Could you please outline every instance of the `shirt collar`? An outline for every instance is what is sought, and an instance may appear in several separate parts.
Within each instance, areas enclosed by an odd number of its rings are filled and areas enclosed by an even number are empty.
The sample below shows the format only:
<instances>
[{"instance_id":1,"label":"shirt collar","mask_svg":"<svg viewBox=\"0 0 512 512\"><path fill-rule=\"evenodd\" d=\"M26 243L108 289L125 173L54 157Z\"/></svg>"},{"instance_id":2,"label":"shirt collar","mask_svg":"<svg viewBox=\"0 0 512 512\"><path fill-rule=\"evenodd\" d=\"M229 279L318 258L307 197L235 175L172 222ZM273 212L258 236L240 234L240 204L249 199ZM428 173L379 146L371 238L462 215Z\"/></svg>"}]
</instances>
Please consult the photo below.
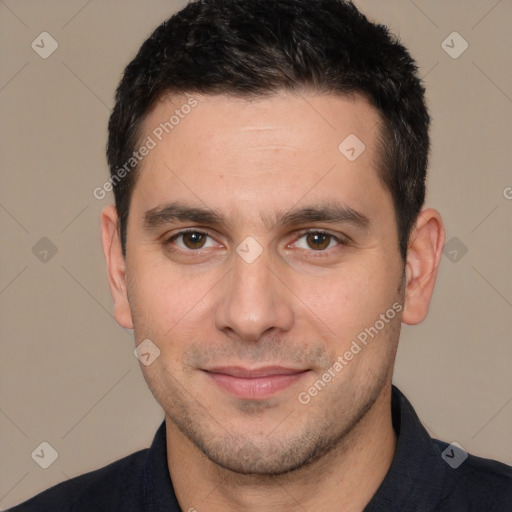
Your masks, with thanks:
<instances>
[{"instance_id":1,"label":"shirt collar","mask_svg":"<svg viewBox=\"0 0 512 512\"><path fill-rule=\"evenodd\" d=\"M428 503L440 503L444 492L447 473L447 466L441 456L441 450L434 442L420 421L411 404L398 388L392 385L392 414L393 426L397 436L397 446L391 466L381 485L363 512L376 512L384 510L417 510L418 503L425 503L428 496Z\"/></svg>"},{"instance_id":2,"label":"shirt collar","mask_svg":"<svg viewBox=\"0 0 512 512\"><path fill-rule=\"evenodd\" d=\"M165 419L158 429L147 455L145 467L145 476L144 495L145 510L152 512L181 512L172 484L168 467Z\"/></svg>"}]
</instances>

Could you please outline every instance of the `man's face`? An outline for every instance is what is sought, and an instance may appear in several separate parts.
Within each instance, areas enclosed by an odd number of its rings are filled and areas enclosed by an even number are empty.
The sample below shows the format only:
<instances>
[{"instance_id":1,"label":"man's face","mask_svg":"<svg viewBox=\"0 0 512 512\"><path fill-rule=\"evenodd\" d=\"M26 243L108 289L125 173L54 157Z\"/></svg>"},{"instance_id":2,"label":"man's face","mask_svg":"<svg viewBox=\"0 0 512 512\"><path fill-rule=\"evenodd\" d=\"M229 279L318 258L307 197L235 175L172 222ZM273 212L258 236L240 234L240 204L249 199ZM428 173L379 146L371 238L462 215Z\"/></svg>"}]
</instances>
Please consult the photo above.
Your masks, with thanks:
<instances>
[{"instance_id":1,"label":"man's face","mask_svg":"<svg viewBox=\"0 0 512 512\"><path fill-rule=\"evenodd\" d=\"M182 109L189 98L176 96L160 101L144 123L143 142L150 136L157 144L144 159L131 201L127 235L126 273L127 293L137 344L148 338L161 351L154 363L142 367L146 381L165 412L168 424L221 466L243 473L283 473L318 458L347 436L357 422L379 404L390 381L400 326L400 314L387 313L394 303L403 303L401 281L403 269L391 196L377 176L379 115L362 97L280 95L254 101L218 96L196 96L198 106ZM182 115L168 135L156 129L179 109ZM181 214L194 207L196 216L173 216L179 205ZM340 143L353 134L366 145L364 151L353 136L339 149ZM327 372L332 376L314 389L310 389ZM211 216L198 216L199 209Z\"/></svg>"}]
</instances>

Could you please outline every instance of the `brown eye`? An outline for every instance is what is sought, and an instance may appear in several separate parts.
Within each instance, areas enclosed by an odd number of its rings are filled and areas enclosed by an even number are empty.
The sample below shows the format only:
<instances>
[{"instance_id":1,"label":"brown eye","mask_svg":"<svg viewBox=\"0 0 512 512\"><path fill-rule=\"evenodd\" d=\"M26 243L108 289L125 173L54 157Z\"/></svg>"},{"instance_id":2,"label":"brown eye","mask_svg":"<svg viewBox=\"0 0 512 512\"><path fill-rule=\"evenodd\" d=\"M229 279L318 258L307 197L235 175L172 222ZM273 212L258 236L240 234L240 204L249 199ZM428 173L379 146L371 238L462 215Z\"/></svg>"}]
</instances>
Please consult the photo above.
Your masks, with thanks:
<instances>
[{"instance_id":1,"label":"brown eye","mask_svg":"<svg viewBox=\"0 0 512 512\"><path fill-rule=\"evenodd\" d=\"M332 234L326 232L313 230L315 231L310 231L302 232L297 240L293 245L300 249L316 252L328 252L328 249L334 248L336 246L344 245L344 241L340 238Z\"/></svg>"},{"instance_id":2,"label":"brown eye","mask_svg":"<svg viewBox=\"0 0 512 512\"><path fill-rule=\"evenodd\" d=\"M189 231L182 231L169 238L166 243L170 247L175 246L184 251L191 251L214 247L215 247L216 243L208 233L200 231L191 230Z\"/></svg>"},{"instance_id":3,"label":"brown eye","mask_svg":"<svg viewBox=\"0 0 512 512\"><path fill-rule=\"evenodd\" d=\"M324 233L310 233L306 235L307 243L309 247L315 250L323 250L327 248L330 244L332 236Z\"/></svg>"},{"instance_id":4,"label":"brown eye","mask_svg":"<svg viewBox=\"0 0 512 512\"><path fill-rule=\"evenodd\" d=\"M189 249L199 249L203 247L207 236L206 234L199 232L186 232L181 235L183 240L183 244Z\"/></svg>"}]
</instances>

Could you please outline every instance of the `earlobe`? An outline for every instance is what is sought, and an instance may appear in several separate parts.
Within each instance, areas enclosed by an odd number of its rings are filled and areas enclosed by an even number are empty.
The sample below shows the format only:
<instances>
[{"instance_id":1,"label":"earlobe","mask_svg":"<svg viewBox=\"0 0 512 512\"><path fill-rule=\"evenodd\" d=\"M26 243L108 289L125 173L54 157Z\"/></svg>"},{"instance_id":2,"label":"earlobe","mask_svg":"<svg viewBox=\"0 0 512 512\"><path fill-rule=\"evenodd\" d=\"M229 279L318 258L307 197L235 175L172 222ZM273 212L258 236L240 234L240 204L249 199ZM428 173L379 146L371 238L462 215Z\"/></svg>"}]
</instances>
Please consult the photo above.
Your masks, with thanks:
<instances>
[{"instance_id":1,"label":"earlobe","mask_svg":"<svg viewBox=\"0 0 512 512\"><path fill-rule=\"evenodd\" d=\"M406 275L405 303L402 319L403 323L411 325L420 323L427 315L435 284L445 239L445 233L440 213L433 209L425 209L419 215L410 237L405 271Z\"/></svg>"},{"instance_id":2,"label":"earlobe","mask_svg":"<svg viewBox=\"0 0 512 512\"><path fill-rule=\"evenodd\" d=\"M109 279L109 285L114 304L114 316L116 320L122 327L130 329L133 328L133 323L127 295L126 278L126 265L122 250L118 227L118 216L115 206L110 205L103 208L101 219L101 227L102 245L106 263Z\"/></svg>"}]
</instances>

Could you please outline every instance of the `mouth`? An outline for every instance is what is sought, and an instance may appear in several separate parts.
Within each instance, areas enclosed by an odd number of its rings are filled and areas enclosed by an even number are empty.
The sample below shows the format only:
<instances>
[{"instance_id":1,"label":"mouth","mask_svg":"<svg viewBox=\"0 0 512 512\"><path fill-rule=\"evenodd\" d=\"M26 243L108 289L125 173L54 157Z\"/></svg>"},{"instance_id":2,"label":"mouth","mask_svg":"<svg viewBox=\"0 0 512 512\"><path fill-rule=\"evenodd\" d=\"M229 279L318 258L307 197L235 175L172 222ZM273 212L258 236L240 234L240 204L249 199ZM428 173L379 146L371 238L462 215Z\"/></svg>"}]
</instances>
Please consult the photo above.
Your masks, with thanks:
<instances>
[{"instance_id":1,"label":"mouth","mask_svg":"<svg viewBox=\"0 0 512 512\"><path fill-rule=\"evenodd\" d=\"M203 370L207 377L213 381L219 388L228 393L242 399L251 400L262 400L288 388L303 378L309 373L309 369L296 369L278 366L271 366L251 369L231 366L233 367L219 367Z\"/></svg>"}]
</instances>

